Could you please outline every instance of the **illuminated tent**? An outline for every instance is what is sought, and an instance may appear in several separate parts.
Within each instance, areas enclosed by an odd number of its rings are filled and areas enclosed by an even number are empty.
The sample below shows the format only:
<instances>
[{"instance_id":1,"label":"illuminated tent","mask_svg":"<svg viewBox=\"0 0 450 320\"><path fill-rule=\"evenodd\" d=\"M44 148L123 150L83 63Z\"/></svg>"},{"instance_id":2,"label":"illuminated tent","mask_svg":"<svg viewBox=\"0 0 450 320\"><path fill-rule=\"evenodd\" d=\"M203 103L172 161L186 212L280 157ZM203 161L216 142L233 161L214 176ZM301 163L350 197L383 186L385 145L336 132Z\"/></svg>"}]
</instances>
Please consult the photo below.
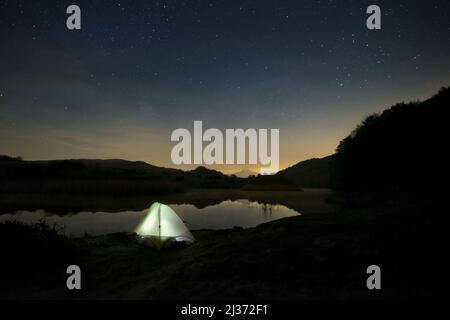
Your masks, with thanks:
<instances>
[{"instance_id":1,"label":"illuminated tent","mask_svg":"<svg viewBox=\"0 0 450 320\"><path fill-rule=\"evenodd\" d=\"M168 206L157 202L154 202L150 208L147 214L137 226L134 231L137 235L137 240L141 243L157 249L176 243L184 243L189 244L195 242L194 238L178 215Z\"/></svg>"}]
</instances>

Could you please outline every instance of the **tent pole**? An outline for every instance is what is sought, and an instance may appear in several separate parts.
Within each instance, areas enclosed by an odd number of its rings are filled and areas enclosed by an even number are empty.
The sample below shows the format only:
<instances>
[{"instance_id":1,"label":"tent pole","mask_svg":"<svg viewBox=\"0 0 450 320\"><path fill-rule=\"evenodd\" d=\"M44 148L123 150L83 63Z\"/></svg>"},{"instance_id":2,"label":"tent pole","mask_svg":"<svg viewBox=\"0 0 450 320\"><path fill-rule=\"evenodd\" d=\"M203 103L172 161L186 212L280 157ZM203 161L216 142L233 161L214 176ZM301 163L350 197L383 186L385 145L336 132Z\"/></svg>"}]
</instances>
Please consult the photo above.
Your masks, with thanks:
<instances>
[{"instance_id":1,"label":"tent pole","mask_svg":"<svg viewBox=\"0 0 450 320\"><path fill-rule=\"evenodd\" d=\"M160 221L161 215L160 210L161 212L161 205L159 205L158 208L158 230L159 238L159 242L161 242L161 226Z\"/></svg>"}]
</instances>

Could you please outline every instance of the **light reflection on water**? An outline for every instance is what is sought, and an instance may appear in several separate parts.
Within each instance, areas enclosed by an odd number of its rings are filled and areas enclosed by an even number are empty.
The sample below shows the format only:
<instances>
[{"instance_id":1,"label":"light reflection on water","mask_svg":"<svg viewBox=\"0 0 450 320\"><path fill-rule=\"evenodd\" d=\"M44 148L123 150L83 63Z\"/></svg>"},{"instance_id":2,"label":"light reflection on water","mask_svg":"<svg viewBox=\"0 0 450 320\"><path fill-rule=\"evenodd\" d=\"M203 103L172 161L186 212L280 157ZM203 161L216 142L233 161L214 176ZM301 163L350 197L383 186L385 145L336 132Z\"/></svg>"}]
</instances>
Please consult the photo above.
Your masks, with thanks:
<instances>
[{"instance_id":1,"label":"light reflection on water","mask_svg":"<svg viewBox=\"0 0 450 320\"><path fill-rule=\"evenodd\" d=\"M253 227L265 222L298 215L299 213L282 205L263 204L255 201L243 200L226 200L219 204L210 206L200 209L191 204L178 204L170 205L191 230L202 229L226 229L235 226L239 226L245 228ZM120 232L127 232L132 231L135 226L146 214L147 210L139 211L105 212L80 212L72 214L60 215L53 214L42 210L36 211L18 211L14 213L0 215L0 222L13 220L28 223L37 222L44 219L51 225L55 223L64 228L64 233L71 236L98 235Z\"/></svg>"}]
</instances>

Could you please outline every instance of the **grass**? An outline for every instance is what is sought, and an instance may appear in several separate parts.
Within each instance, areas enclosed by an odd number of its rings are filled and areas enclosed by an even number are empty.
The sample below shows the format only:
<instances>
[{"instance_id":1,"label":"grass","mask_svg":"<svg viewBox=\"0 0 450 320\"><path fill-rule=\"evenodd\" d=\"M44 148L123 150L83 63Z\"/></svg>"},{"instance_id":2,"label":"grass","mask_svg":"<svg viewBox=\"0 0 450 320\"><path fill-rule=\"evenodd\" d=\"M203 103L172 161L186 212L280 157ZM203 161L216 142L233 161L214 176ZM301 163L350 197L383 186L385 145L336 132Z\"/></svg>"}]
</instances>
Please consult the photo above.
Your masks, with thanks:
<instances>
[{"instance_id":1,"label":"grass","mask_svg":"<svg viewBox=\"0 0 450 320\"><path fill-rule=\"evenodd\" d=\"M46 289L10 291L9 297L29 297L91 299L248 299L252 298L271 299L340 299L360 298L365 299L422 298L450 297L447 289L450 282L446 275L450 264L445 260L449 247L446 234L450 223L450 218L442 209L441 202L434 199L426 199L419 202L387 202L381 205L376 205L341 208L337 213L312 214L278 220L245 230L236 229L216 231L205 230L193 231L197 241L193 246L182 249L155 251L137 244L125 233L77 239L75 245L80 255L74 255L72 261L81 267L83 280L81 292L68 292L65 288L65 281L58 283L51 281ZM366 289L366 267L372 264L380 265L382 272L382 291L370 291ZM17 235L12 234L11 245Z\"/></svg>"},{"instance_id":2,"label":"grass","mask_svg":"<svg viewBox=\"0 0 450 320\"><path fill-rule=\"evenodd\" d=\"M49 288L58 287L60 283L65 283L65 274L66 268L73 261L79 260L85 253L82 248L71 240L61 235L57 226L50 226L43 222L41 222L31 225L25 225L15 222L0 223L0 251L2 259L0 261L0 298L13 298L17 297L28 298L39 297L40 293L45 297Z\"/></svg>"}]
</instances>

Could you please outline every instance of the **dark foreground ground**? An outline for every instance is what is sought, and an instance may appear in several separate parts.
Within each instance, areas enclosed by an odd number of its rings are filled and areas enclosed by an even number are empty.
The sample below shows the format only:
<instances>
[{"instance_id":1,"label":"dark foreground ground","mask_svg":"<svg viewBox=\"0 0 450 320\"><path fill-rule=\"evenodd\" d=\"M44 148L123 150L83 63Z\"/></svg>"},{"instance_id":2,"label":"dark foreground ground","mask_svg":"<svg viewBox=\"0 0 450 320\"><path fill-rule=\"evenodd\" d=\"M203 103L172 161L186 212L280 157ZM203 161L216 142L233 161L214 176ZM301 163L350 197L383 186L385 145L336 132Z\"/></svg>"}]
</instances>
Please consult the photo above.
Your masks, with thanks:
<instances>
[{"instance_id":1,"label":"dark foreground ground","mask_svg":"<svg viewBox=\"0 0 450 320\"><path fill-rule=\"evenodd\" d=\"M336 213L313 214L283 219L246 230L194 231L197 242L188 248L167 250L158 252L134 243L128 234L116 234L78 239L68 239L56 235L54 230L43 225L32 228L10 223L0 225L1 273L1 298L114 299L237 299L245 298L280 299L338 299L449 298L449 247L448 234L450 219L440 200L430 198L421 200L383 201L382 205L345 206ZM67 291L65 268L71 264L78 264L82 271L82 291ZM366 289L366 267L373 264L380 265L382 274L382 289L377 292Z\"/></svg>"}]
</instances>

